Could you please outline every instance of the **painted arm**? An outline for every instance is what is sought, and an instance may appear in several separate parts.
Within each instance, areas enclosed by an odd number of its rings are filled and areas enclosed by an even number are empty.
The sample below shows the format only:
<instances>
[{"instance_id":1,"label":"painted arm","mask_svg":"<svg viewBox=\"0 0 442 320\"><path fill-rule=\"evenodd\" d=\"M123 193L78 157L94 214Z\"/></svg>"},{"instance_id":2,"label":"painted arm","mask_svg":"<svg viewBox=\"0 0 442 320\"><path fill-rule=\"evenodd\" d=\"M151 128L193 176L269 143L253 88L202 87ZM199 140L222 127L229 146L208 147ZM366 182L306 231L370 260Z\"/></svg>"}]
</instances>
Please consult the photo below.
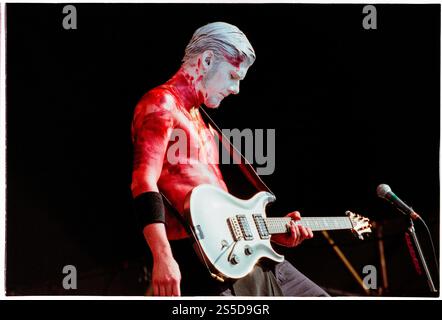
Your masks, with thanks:
<instances>
[{"instance_id":1,"label":"painted arm","mask_svg":"<svg viewBox=\"0 0 442 320\"><path fill-rule=\"evenodd\" d=\"M142 193L151 191L158 192L159 190L157 184L162 170L164 157L173 128L173 118L170 111L170 106L159 103L150 97L142 99L135 111L134 119L132 129L134 148L134 160L131 189L133 197L135 197ZM165 296L180 295L180 286L181 276L179 267L172 254L172 251L166 233L165 225L162 223L153 223L144 227L143 232L145 239L151 250L153 257L152 286L155 295ZM162 101L168 101L163 98Z\"/></svg>"}]
</instances>

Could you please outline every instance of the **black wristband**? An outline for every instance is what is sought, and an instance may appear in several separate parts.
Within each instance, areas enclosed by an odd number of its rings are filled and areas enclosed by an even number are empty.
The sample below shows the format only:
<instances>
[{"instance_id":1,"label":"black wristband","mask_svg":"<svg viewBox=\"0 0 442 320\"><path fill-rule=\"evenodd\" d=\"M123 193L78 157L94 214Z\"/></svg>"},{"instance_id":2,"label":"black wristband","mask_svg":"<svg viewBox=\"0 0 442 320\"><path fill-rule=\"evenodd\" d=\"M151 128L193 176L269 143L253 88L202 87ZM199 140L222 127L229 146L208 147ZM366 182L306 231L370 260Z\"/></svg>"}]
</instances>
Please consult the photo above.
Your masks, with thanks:
<instances>
[{"instance_id":1,"label":"black wristband","mask_svg":"<svg viewBox=\"0 0 442 320\"><path fill-rule=\"evenodd\" d=\"M159 192L146 192L141 194L134 198L134 209L138 224L142 232L146 225L158 222L165 223L165 209L162 197Z\"/></svg>"}]
</instances>

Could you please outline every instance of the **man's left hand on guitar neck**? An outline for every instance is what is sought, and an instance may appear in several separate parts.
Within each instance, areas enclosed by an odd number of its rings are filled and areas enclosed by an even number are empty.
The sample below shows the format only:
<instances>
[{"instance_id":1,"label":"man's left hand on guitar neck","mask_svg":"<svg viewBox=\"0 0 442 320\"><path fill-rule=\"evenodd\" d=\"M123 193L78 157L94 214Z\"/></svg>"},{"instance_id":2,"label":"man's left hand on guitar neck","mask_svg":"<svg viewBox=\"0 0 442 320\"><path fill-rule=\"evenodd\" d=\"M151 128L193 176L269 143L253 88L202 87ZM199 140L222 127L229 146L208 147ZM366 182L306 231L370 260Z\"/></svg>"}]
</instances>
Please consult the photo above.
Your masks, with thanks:
<instances>
[{"instance_id":1,"label":"man's left hand on guitar neck","mask_svg":"<svg viewBox=\"0 0 442 320\"><path fill-rule=\"evenodd\" d=\"M300 225L294 223L302 218L298 211L293 211L285 216L293 219L290 222L290 233L282 234L275 234L271 236L271 241L279 245L287 247L294 247L299 245L303 240L313 238L313 233L311 229L307 227Z\"/></svg>"}]
</instances>

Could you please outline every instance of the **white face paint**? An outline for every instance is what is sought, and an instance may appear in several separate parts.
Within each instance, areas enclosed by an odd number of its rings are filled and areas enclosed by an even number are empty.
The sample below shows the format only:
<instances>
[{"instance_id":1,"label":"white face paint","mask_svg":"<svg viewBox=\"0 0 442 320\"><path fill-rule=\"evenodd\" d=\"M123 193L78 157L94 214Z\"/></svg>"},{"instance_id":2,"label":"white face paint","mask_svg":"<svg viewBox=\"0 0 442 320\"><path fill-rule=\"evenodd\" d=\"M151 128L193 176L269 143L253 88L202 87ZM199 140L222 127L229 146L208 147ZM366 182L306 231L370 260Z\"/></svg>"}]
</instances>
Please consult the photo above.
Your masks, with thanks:
<instances>
[{"instance_id":1,"label":"white face paint","mask_svg":"<svg viewBox=\"0 0 442 320\"><path fill-rule=\"evenodd\" d=\"M238 94L239 92L240 81L244 79L249 67L246 62L243 62L237 67L224 60L215 65L214 66L215 70L211 70L208 74L208 78L204 80L202 91L204 98L204 104L210 108L217 108L225 97L231 94Z\"/></svg>"}]
</instances>

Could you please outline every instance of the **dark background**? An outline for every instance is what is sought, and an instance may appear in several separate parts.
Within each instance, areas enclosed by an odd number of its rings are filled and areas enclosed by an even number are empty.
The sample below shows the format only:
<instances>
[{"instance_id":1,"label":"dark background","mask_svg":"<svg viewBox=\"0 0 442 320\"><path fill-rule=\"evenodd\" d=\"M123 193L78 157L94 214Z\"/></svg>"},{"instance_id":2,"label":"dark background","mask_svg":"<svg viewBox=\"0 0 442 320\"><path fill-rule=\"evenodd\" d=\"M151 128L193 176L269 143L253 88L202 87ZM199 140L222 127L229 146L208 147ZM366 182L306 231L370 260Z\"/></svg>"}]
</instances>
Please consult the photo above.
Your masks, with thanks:
<instances>
[{"instance_id":1,"label":"dark background","mask_svg":"<svg viewBox=\"0 0 442 320\"><path fill-rule=\"evenodd\" d=\"M424 277L415 272L403 238L408 221L375 195L377 184L386 183L427 221L439 252L440 5L377 5L377 31L362 28L363 5L177 4L77 4L78 30L63 30L63 5L7 4L7 290L8 294L141 294L144 286L142 263L148 252L142 238L137 232L132 212L130 188L132 151L130 127L133 110L139 98L148 90L166 81L179 67L186 45L197 28L209 22L224 21L236 25L245 33L255 49L258 58L241 85L241 93L224 101L221 108L210 113L222 128L276 128L276 172L262 178L275 193L280 214L296 209L306 216L340 216L350 209L383 225L389 288L376 294L399 296L429 296ZM322 235L318 233L315 238L286 253L288 259L315 282L337 295L365 294ZM375 265L378 270L378 287L382 286L377 237L361 242L344 231L330 234L361 276L363 265ZM75 265L78 272L78 291L62 290L63 265ZM427 235L419 223L417 230L435 278L436 272Z\"/></svg>"}]
</instances>

